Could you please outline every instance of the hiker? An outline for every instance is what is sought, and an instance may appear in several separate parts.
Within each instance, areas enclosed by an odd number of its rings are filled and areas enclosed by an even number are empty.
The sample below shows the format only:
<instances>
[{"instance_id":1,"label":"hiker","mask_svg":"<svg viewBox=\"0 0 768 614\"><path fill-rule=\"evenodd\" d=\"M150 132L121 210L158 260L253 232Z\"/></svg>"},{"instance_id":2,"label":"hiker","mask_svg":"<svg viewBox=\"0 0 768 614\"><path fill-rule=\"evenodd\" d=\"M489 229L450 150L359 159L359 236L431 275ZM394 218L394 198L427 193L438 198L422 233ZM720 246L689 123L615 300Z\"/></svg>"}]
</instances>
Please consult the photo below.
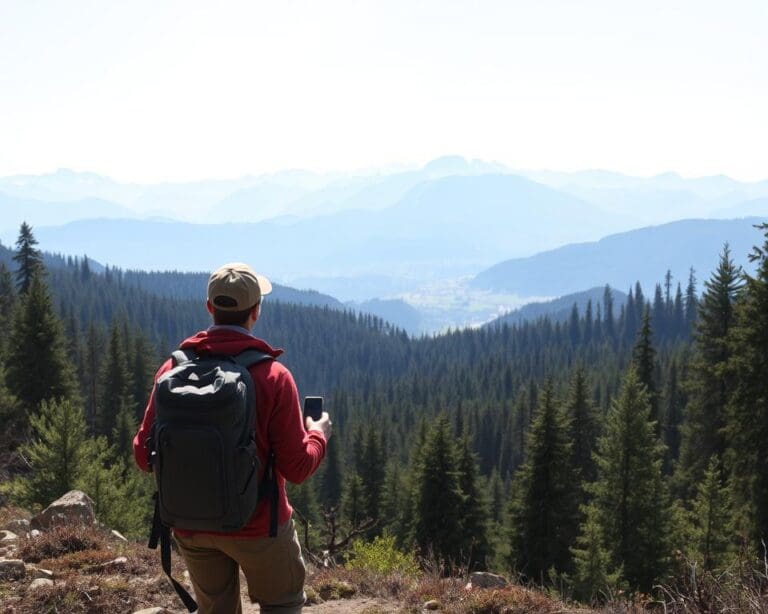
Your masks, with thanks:
<instances>
[{"instance_id":1,"label":"hiker","mask_svg":"<svg viewBox=\"0 0 768 614\"><path fill-rule=\"evenodd\" d=\"M261 313L262 297L273 290L270 281L241 262L222 266L210 275L207 292L207 308L213 319L213 325L182 342L178 351L160 367L140 428L133 441L135 459L140 469L151 472L154 461L160 504L156 508L156 524L167 533L169 523L187 567L201 614L229 614L241 612L239 569L244 572L251 601L259 603L262 612L300 613L305 600L304 585L305 567L284 482L301 483L315 472L324 457L332 423L325 411L319 420L303 418L297 389L290 371L275 359L283 353L250 333ZM251 463L251 475L258 466L259 493L254 512L241 528L226 531L198 529L219 524L198 520L215 508L229 515L235 507L197 490L210 475L244 475L252 484L252 478L236 469L216 474L213 468L219 457L208 459L205 439L184 451L184 461L164 460L163 455L179 452L155 448L163 446L163 437L153 430L163 415L172 415L177 422L169 421L169 430L187 414L177 408L165 409L163 394L194 400L217 391L219 384L196 388L193 395L187 391L196 381L209 375L191 375L187 386L167 382L199 364L225 382L238 377L237 370L247 366L253 392L246 404L255 405L255 452L259 463ZM174 585L191 612L195 603L177 581ZM182 449L185 440L187 429L174 434L173 445ZM254 448L246 446L233 451L222 462ZM242 493L229 493L227 501L235 501ZM215 484L216 489L228 488L228 484ZM224 432L230 425L224 424L217 427ZM165 571L170 577L170 561ZM241 392L247 387L240 385L236 389ZM240 368L234 363L246 361ZM223 523L239 524L231 519Z\"/></svg>"}]
</instances>

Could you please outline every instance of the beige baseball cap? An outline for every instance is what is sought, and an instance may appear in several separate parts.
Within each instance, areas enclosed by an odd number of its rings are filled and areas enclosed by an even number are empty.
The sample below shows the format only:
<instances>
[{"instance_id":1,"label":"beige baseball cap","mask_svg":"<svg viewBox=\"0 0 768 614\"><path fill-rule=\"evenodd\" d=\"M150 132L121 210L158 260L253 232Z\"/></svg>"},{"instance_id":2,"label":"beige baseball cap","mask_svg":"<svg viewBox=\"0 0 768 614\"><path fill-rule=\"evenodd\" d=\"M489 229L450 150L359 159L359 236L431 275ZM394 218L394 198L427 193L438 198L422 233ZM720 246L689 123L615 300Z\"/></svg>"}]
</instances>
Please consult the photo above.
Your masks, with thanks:
<instances>
[{"instance_id":1,"label":"beige baseball cap","mask_svg":"<svg viewBox=\"0 0 768 614\"><path fill-rule=\"evenodd\" d=\"M272 290L272 286L269 280L265 277L256 273L251 267L243 263L230 263L222 266L211 274L208 284L207 293L208 299L215 308L222 311L244 311L252 307L259 302L263 296L269 294Z\"/></svg>"}]
</instances>

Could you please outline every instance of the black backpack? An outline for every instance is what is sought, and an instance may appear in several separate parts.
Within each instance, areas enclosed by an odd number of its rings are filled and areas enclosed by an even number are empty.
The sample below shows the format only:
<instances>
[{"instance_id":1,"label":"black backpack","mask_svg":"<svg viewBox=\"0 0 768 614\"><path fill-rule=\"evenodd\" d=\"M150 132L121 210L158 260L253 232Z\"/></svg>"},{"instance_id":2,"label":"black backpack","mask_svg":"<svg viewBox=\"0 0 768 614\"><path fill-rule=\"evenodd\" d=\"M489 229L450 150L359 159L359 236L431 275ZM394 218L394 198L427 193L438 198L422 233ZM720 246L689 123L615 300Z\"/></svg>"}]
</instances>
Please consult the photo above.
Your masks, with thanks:
<instances>
[{"instance_id":1,"label":"black backpack","mask_svg":"<svg viewBox=\"0 0 768 614\"><path fill-rule=\"evenodd\" d=\"M154 549L160 541L163 567L183 601L192 612L197 606L185 589L170 576L170 527L199 531L231 532L242 528L251 517L259 501L267 495L271 497L270 537L277 533L277 484L274 472L274 459L270 453L263 481L258 480L260 469L254 429L256 401L254 384L248 367L274 357L255 350L248 350L235 356L199 355L189 350L176 350L172 355L174 366L157 380L154 395L155 417L149 443L150 461L156 480L155 513L149 547Z\"/></svg>"}]
</instances>

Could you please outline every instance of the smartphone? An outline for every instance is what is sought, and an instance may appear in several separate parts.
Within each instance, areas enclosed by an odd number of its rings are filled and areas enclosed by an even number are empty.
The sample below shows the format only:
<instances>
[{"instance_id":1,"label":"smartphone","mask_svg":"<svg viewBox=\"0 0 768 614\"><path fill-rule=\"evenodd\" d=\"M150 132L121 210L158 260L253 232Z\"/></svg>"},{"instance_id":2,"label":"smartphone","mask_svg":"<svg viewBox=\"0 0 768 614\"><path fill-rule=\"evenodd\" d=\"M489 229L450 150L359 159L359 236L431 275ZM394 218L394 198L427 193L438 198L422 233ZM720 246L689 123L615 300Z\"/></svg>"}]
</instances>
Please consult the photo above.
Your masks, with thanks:
<instances>
[{"instance_id":1,"label":"smartphone","mask_svg":"<svg viewBox=\"0 0 768 614\"><path fill-rule=\"evenodd\" d=\"M322 417L323 409L323 397L317 396L309 396L304 398L304 417L310 417L314 420L318 420Z\"/></svg>"}]
</instances>

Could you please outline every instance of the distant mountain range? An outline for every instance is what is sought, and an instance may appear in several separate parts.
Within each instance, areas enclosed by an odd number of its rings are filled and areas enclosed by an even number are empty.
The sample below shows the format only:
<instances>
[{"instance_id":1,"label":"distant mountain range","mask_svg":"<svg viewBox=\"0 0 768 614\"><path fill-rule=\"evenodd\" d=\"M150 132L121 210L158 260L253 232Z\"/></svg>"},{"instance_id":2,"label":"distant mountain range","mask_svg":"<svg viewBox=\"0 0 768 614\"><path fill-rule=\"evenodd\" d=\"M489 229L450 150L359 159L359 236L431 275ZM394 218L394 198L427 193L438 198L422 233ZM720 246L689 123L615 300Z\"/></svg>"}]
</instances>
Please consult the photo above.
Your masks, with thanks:
<instances>
[{"instance_id":1,"label":"distant mountain range","mask_svg":"<svg viewBox=\"0 0 768 614\"><path fill-rule=\"evenodd\" d=\"M379 274L429 277L463 275L477 271L508 255L525 255L566 243L597 238L626 225L623 220L590 204L515 175L484 174L452 176L420 183L395 204L382 210L349 210L297 221L269 220L253 224L194 224L155 220L124 220L94 219L35 229L39 239L49 250L65 253L85 253L98 260L126 268L208 270L227 260L247 260L278 279L302 276Z\"/></svg>"},{"instance_id":2,"label":"distant mountain range","mask_svg":"<svg viewBox=\"0 0 768 614\"><path fill-rule=\"evenodd\" d=\"M687 220L611 235L595 242L568 245L527 257L504 261L478 274L469 284L471 288L500 292L509 292L527 296L543 295L560 296L578 291L583 288L607 284L619 288L627 288L636 280L649 289L661 281L669 268L680 282L687 279L689 268L693 267L700 281L707 278L716 265L724 243L729 242L734 260L745 267L749 266L746 256L754 245L761 241L761 235L753 227L766 218L747 218L735 220Z\"/></svg>"},{"instance_id":3,"label":"distant mountain range","mask_svg":"<svg viewBox=\"0 0 768 614\"><path fill-rule=\"evenodd\" d=\"M687 179L673 173L640 178L601 170L570 173L513 170L496 163L446 156L418 168L383 169L351 173L320 174L299 170L231 179L144 185L123 183L95 174L61 170L48 175L0 177L0 238L12 245L22 219L31 223L42 247L50 252L84 255L125 269L207 271L228 260L246 260L285 287L315 288L318 304L345 305L373 312L413 332L433 331L456 325L477 325L527 300L564 295L607 284L624 289L636 280L652 287L669 267L682 280L692 265L701 280L708 275L725 240L732 242L734 256L742 260L756 238L751 223L768 217L768 181L740 182L724 176Z\"/></svg>"}]
</instances>

